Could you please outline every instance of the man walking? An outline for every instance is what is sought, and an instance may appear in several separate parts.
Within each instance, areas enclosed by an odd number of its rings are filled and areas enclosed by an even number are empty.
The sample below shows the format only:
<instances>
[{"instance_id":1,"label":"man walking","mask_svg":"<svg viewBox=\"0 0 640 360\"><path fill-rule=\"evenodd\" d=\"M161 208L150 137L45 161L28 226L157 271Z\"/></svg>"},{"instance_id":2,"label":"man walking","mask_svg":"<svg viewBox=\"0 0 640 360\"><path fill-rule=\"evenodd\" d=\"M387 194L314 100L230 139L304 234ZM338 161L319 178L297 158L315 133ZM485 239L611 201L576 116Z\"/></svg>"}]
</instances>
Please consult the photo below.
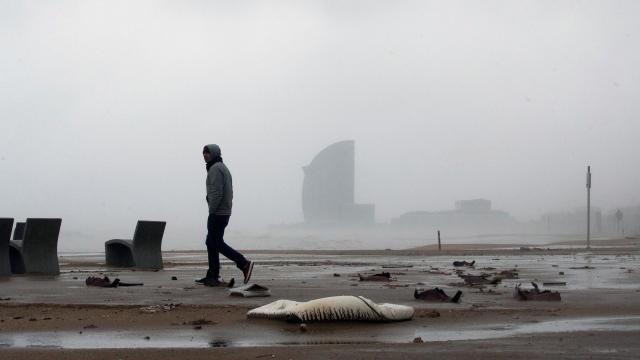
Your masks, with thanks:
<instances>
[{"instance_id":1,"label":"man walking","mask_svg":"<svg viewBox=\"0 0 640 360\"><path fill-rule=\"evenodd\" d=\"M225 285L219 279L220 266L219 257L220 253L234 262L239 269L243 272L245 284L250 280L254 264L224 242L223 238L225 229L228 224L231 214L233 194L232 179L231 174L221 158L221 151L219 146L214 143L204 146L203 155L207 170L206 187L207 194L206 199L208 203L209 211L207 226L208 231L206 241L209 268L205 277L195 282L213 287Z\"/></svg>"}]
</instances>

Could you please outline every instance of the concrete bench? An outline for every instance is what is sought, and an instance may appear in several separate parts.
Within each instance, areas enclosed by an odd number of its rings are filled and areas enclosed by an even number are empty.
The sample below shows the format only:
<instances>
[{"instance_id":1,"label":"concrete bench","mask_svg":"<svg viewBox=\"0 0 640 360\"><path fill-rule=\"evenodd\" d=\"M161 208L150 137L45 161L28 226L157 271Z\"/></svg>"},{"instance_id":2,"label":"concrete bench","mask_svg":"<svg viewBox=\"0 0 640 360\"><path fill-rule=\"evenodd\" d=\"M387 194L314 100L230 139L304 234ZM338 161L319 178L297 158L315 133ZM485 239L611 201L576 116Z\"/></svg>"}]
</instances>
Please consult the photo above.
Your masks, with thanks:
<instances>
[{"instance_id":1,"label":"concrete bench","mask_svg":"<svg viewBox=\"0 0 640 360\"><path fill-rule=\"evenodd\" d=\"M58 238L62 219L56 218L28 218L26 221L23 240L11 240L10 245L10 253L11 269L13 273L21 274L24 273L35 273L53 275L59 274L59 267L57 251Z\"/></svg>"},{"instance_id":2,"label":"concrete bench","mask_svg":"<svg viewBox=\"0 0 640 360\"><path fill-rule=\"evenodd\" d=\"M122 239L113 239L105 242L105 250L106 264L111 266L124 267L134 267L150 269L163 269L161 249L161 245L166 223L162 221L152 221L140 220L137 223L132 240Z\"/></svg>"},{"instance_id":3,"label":"concrete bench","mask_svg":"<svg viewBox=\"0 0 640 360\"><path fill-rule=\"evenodd\" d=\"M24 234L26 222L16 222L15 228L13 234L13 240L23 240L24 238Z\"/></svg>"},{"instance_id":4,"label":"concrete bench","mask_svg":"<svg viewBox=\"0 0 640 360\"><path fill-rule=\"evenodd\" d=\"M9 244L11 236L11 231L13 227L14 218L0 218L0 276L4 276L11 275L11 270L9 252Z\"/></svg>"}]
</instances>

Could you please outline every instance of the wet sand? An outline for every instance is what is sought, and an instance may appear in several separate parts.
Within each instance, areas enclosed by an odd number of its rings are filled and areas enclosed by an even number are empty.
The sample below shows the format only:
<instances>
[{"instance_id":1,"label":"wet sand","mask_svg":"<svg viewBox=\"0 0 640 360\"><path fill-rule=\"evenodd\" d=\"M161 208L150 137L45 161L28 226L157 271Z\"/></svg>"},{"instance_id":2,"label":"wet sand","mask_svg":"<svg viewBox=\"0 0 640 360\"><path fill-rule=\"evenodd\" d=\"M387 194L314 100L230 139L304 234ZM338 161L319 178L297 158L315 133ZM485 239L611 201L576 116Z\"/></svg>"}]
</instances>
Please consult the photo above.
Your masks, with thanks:
<instances>
[{"instance_id":1,"label":"wet sand","mask_svg":"<svg viewBox=\"0 0 640 360\"><path fill-rule=\"evenodd\" d=\"M286 252L252 251L249 256L257 263L252 281L270 288L273 295L267 298L231 298L225 289L202 287L193 283L206 269L205 252L169 252L164 254L165 269L157 272L107 268L102 254L66 254L60 257L61 276L14 276L0 279L0 356L4 359L38 359L43 358L80 359L93 358L116 359L151 357L165 360L174 357L200 359L216 357L229 358L423 358L436 355L448 358L506 358L525 354L530 358L636 358L640 350L640 248L634 239L593 243L594 248L587 252L577 243L566 243L520 250L520 246L456 246L440 253L432 248L397 251L290 251ZM411 321L392 323L308 323L304 332L299 325L278 321L246 319L246 311L278 299L303 301L333 295L361 295L380 303L386 302L413 306L417 313ZM497 286L469 287L454 273L453 260L476 260L476 267L464 270L470 274L491 273L511 269L518 270L519 279L505 279ZM561 292L562 302L524 302L515 300L512 295L514 286L519 283L528 288L530 282L566 282L566 286L543 287ZM438 286L452 296L458 288L464 292L461 304L424 302L413 298L414 289ZM84 286L85 277L104 275L127 282L144 282L143 287L93 288ZM387 270L395 280L388 283L358 281L357 274L372 274ZM229 263L223 262L222 277L238 279L242 274ZM419 336L424 343L412 343Z\"/></svg>"}]
</instances>

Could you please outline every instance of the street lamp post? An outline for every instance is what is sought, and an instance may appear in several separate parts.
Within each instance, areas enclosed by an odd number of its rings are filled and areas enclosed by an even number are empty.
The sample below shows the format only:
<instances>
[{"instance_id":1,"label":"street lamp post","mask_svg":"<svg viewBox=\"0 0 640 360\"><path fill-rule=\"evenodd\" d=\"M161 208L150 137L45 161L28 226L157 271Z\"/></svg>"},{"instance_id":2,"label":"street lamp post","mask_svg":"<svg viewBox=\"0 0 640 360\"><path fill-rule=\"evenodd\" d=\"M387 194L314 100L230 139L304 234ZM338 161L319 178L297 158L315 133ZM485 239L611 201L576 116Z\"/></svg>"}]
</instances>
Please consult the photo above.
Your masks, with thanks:
<instances>
[{"instance_id":1,"label":"street lamp post","mask_svg":"<svg viewBox=\"0 0 640 360\"><path fill-rule=\"evenodd\" d=\"M591 175L590 166L588 166L586 181L587 195L587 249L590 249L590 199L591 179Z\"/></svg>"}]
</instances>

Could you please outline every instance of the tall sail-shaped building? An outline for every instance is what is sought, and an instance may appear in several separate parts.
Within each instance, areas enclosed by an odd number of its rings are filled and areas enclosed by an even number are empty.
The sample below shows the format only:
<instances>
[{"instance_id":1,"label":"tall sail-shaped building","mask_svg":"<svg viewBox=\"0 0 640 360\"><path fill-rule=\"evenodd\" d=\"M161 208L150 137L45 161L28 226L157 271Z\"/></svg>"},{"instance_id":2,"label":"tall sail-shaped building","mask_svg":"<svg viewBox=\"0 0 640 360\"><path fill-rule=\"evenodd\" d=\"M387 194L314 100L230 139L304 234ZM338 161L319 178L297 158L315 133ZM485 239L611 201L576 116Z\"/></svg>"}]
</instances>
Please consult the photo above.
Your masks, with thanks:
<instances>
[{"instance_id":1,"label":"tall sail-shaped building","mask_svg":"<svg viewBox=\"0 0 640 360\"><path fill-rule=\"evenodd\" d=\"M354 199L355 175L355 143L352 139L335 143L327 147L317 154L309 165L303 168L304 176L302 203L305 222L312 224L366 224L374 222L374 204L355 204Z\"/></svg>"}]
</instances>

